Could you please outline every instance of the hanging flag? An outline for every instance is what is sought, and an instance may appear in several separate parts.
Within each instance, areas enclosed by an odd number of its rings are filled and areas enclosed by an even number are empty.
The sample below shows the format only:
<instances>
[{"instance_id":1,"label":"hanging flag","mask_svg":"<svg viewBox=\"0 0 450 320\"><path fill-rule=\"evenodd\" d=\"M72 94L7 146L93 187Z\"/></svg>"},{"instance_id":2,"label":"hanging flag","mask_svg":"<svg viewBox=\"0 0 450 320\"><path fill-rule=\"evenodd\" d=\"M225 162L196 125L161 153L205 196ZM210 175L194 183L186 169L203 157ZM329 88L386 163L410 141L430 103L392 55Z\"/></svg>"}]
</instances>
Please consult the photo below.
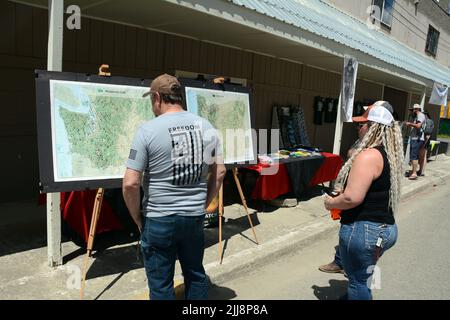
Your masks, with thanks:
<instances>
[{"instance_id":1,"label":"hanging flag","mask_svg":"<svg viewBox=\"0 0 450 320\"><path fill-rule=\"evenodd\" d=\"M430 104L441 105L447 105L448 91L448 87L441 84L435 82L433 86L433 89L430 98L429 102Z\"/></svg>"},{"instance_id":2,"label":"hanging flag","mask_svg":"<svg viewBox=\"0 0 450 320\"><path fill-rule=\"evenodd\" d=\"M358 67L358 62L355 58L348 56L344 56L344 65L342 82L341 99L341 120L344 122L352 122L353 110L354 99L356 83L356 79Z\"/></svg>"}]
</instances>

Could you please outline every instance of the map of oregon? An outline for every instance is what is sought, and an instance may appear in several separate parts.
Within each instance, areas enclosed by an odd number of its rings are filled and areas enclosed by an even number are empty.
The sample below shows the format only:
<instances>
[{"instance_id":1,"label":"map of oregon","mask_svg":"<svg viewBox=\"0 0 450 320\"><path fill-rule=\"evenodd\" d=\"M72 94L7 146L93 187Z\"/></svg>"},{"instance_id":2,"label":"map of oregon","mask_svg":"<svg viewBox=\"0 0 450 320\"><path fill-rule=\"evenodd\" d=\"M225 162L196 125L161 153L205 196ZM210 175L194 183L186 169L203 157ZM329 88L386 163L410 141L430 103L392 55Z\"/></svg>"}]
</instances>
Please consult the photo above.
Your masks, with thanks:
<instances>
[{"instance_id":1,"label":"map of oregon","mask_svg":"<svg viewBox=\"0 0 450 320\"><path fill-rule=\"evenodd\" d=\"M65 181L122 178L132 140L137 128L143 123L150 120L154 117L149 98L142 98L142 94L149 90L145 87L54 80L50 80L51 113L53 142L53 157L55 181Z\"/></svg>"},{"instance_id":2,"label":"map of oregon","mask_svg":"<svg viewBox=\"0 0 450 320\"><path fill-rule=\"evenodd\" d=\"M253 151L253 145L251 132L250 111L249 96L245 93L232 92L190 87L186 87L186 98L188 111L196 114L210 121L213 126L220 132L222 139L222 143L225 163L235 163L254 160Z\"/></svg>"}]
</instances>

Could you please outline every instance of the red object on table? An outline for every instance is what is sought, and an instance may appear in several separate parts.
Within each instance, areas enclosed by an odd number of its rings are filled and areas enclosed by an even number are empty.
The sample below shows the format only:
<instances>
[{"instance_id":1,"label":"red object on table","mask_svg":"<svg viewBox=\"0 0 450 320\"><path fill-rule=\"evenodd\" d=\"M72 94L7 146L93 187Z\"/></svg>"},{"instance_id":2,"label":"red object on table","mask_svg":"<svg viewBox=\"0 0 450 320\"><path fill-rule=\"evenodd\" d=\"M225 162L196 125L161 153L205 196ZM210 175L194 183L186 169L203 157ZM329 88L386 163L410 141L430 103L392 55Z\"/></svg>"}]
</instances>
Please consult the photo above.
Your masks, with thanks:
<instances>
[{"instance_id":1,"label":"red object on table","mask_svg":"<svg viewBox=\"0 0 450 320\"><path fill-rule=\"evenodd\" d=\"M85 191L61 192L61 207L62 216L71 228L82 238L87 242L88 240L94 202L98 190L89 190ZM119 220L114 213L107 201L104 199L102 203L99 220L97 226L96 234L108 231L124 229ZM45 204L45 194L39 196L39 204Z\"/></svg>"},{"instance_id":2,"label":"red object on table","mask_svg":"<svg viewBox=\"0 0 450 320\"><path fill-rule=\"evenodd\" d=\"M280 163L273 166L279 166L277 174L271 175L260 175L257 180L254 188L252 192L252 199L272 200L282 195L292 191L291 183L289 177L285 164ZM320 153L325 157L324 161L311 180L309 184L311 187L325 182L335 180L342 166L343 162L342 158L338 155L324 152ZM260 173L263 168L269 166L262 164L245 167L248 169L256 171Z\"/></svg>"}]
</instances>

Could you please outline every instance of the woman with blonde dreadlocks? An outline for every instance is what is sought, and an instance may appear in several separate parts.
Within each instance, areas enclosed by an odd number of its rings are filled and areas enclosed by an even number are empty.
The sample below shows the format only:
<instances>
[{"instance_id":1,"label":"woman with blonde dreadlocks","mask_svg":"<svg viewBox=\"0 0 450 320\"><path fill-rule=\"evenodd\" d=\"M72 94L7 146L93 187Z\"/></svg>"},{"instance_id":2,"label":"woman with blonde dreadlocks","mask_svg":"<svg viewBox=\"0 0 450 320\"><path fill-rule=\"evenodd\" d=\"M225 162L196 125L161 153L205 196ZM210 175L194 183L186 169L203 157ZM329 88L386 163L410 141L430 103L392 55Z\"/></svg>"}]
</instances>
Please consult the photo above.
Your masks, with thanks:
<instances>
[{"instance_id":1,"label":"woman with blonde dreadlocks","mask_svg":"<svg viewBox=\"0 0 450 320\"><path fill-rule=\"evenodd\" d=\"M400 196L400 184L403 172L403 142L400 128L389 111L375 103L362 116L353 118L354 122L358 124L360 143L351 157L342 168L336 182L342 186L343 192L334 198L325 196L324 203L326 209L341 209L341 226L339 234L339 249L344 270L347 274L349 281L347 293L347 299L368 300L372 299L370 279L375 269L377 261L381 255L395 244L397 237L397 227L395 223L394 214L397 208Z\"/></svg>"}]
</instances>

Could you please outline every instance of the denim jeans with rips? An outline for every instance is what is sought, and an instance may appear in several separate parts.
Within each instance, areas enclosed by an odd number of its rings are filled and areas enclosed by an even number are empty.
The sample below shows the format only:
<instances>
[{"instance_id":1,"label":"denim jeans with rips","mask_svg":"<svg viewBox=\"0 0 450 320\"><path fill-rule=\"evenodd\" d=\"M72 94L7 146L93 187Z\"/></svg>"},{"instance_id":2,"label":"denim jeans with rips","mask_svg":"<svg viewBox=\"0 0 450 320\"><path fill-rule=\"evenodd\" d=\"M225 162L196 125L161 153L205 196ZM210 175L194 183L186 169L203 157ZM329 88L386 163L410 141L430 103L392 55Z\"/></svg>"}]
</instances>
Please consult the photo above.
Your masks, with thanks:
<instances>
[{"instance_id":1,"label":"denim jeans with rips","mask_svg":"<svg viewBox=\"0 0 450 320\"><path fill-rule=\"evenodd\" d=\"M141 236L141 247L143 254L144 264L149 286L151 300L166 300L175 299L174 282L173 283L175 264L178 256L184 278L185 292L185 298L189 300L202 300L207 299L209 284L203 265L204 245L204 215L200 216L187 216L171 215L165 217L145 218L144 225Z\"/></svg>"},{"instance_id":2,"label":"denim jeans with rips","mask_svg":"<svg viewBox=\"0 0 450 320\"><path fill-rule=\"evenodd\" d=\"M339 253L344 270L347 273L349 282L348 286L347 297L350 300L372 300L372 295L370 285L378 258L382 256L385 251L389 249L396 243L397 237L397 228L396 224L391 225L367 221L358 221L348 224L342 224L339 233ZM381 242L381 249L377 249L377 242ZM378 277L382 276L379 273Z\"/></svg>"}]
</instances>

